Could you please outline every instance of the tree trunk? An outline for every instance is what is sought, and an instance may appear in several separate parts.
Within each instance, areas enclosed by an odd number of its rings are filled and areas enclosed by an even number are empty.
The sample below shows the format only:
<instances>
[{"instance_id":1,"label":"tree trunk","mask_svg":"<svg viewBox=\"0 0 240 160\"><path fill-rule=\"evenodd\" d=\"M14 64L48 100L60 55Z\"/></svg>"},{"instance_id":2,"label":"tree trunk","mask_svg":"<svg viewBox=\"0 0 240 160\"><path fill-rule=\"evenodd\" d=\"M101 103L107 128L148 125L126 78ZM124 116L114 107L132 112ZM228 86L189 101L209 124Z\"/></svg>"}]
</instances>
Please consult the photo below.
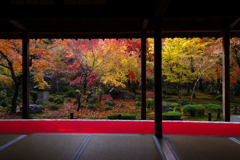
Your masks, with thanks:
<instances>
[{"instance_id":1,"label":"tree trunk","mask_svg":"<svg viewBox=\"0 0 240 160\"><path fill-rule=\"evenodd\" d=\"M222 93L222 84L220 80L220 78L218 78L217 80L218 88L219 91L221 95Z\"/></svg>"},{"instance_id":2,"label":"tree trunk","mask_svg":"<svg viewBox=\"0 0 240 160\"><path fill-rule=\"evenodd\" d=\"M131 83L133 84L132 87L132 91L131 92L135 94L136 92L136 82L134 81Z\"/></svg>"},{"instance_id":3,"label":"tree trunk","mask_svg":"<svg viewBox=\"0 0 240 160\"><path fill-rule=\"evenodd\" d=\"M210 93L214 92L214 83L215 82L211 81L211 87L210 85L211 89L210 87Z\"/></svg>"},{"instance_id":4,"label":"tree trunk","mask_svg":"<svg viewBox=\"0 0 240 160\"><path fill-rule=\"evenodd\" d=\"M204 88L203 83L202 81L204 80L200 79L199 82L199 91L204 92Z\"/></svg>"},{"instance_id":5,"label":"tree trunk","mask_svg":"<svg viewBox=\"0 0 240 160\"><path fill-rule=\"evenodd\" d=\"M14 95L12 99L12 104L11 113L16 113L17 104L16 103L17 99L19 92L18 94L20 85L21 84L17 83L15 85L15 90Z\"/></svg>"},{"instance_id":6,"label":"tree trunk","mask_svg":"<svg viewBox=\"0 0 240 160\"><path fill-rule=\"evenodd\" d=\"M131 83L129 79L128 82L129 92L131 92Z\"/></svg>"},{"instance_id":7,"label":"tree trunk","mask_svg":"<svg viewBox=\"0 0 240 160\"><path fill-rule=\"evenodd\" d=\"M79 111L81 107L81 94L76 97L78 105L77 111Z\"/></svg>"},{"instance_id":8,"label":"tree trunk","mask_svg":"<svg viewBox=\"0 0 240 160\"><path fill-rule=\"evenodd\" d=\"M181 87L180 82L178 82L176 89L177 87L177 94L179 99L181 99L180 92L180 85Z\"/></svg>"}]
</instances>

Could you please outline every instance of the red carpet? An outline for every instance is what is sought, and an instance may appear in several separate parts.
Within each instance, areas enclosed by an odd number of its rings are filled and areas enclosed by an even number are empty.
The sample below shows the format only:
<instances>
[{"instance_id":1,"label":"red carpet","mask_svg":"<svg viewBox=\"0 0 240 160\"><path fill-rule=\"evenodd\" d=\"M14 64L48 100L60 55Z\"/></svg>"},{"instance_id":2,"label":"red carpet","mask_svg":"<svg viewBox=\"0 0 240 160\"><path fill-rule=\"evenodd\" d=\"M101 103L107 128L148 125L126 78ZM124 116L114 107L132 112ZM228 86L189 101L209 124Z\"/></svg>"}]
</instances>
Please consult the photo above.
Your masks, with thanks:
<instances>
[{"instance_id":1,"label":"red carpet","mask_svg":"<svg viewBox=\"0 0 240 160\"><path fill-rule=\"evenodd\" d=\"M97 133L134 134L154 134L154 121L124 121L102 120L2 120L0 123L0 133ZM228 123L224 122L220 123L214 122L175 122L163 121L163 134L170 134L193 135L208 135L231 136L240 136L240 123Z\"/></svg>"}]
</instances>

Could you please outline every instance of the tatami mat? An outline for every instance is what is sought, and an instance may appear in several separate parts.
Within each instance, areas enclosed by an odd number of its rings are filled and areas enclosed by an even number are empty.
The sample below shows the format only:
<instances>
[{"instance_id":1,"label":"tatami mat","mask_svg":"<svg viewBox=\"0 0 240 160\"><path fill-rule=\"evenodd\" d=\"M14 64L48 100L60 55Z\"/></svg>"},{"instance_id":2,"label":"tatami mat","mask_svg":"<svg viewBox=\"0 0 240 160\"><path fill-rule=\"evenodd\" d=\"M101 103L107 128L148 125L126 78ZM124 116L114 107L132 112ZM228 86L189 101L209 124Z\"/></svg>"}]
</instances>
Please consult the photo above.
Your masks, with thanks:
<instances>
[{"instance_id":1,"label":"tatami mat","mask_svg":"<svg viewBox=\"0 0 240 160\"><path fill-rule=\"evenodd\" d=\"M9 146L1 151L0 154L1 160L70 160L83 141L85 139L86 135L43 135L30 134Z\"/></svg>"},{"instance_id":2,"label":"tatami mat","mask_svg":"<svg viewBox=\"0 0 240 160\"><path fill-rule=\"evenodd\" d=\"M233 137L235 138L239 141L240 141L240 137Z\"/></svg>"},{"instance_id":3,"label":"tatami mat","mask_svg":"<svg viewBox=\"0 0 240 160\"><path fill-rule=\"evenodd\" d=\"M160 154L156 146L152 136L129 136L101 135L93 135L91 139L86 147L79 160L160 160L162 159Z\"/></svg>"},{"instance_id":4,"label":"tatami mat","mask_svg":"<svg viewBox=\"0 0 240 160\"><path fill-rule=\"evenodd\" d=\"M13 140L17 138L23 134L0 134L0 147Z\"/></svg>"},{"instance_id":5,"label":"tatami mat","mask_svg":"<svg viewBox=\"0 0 240 160\"><path fill-rule=\"evenodd\" d=\"M240 158L240 145L232 141L227 137L205 136L194 136L174 135L165 135L165 136L167 140L170 144L177 155L179 159L184 160L239 160Z\"/></svg>"}]
</instances>

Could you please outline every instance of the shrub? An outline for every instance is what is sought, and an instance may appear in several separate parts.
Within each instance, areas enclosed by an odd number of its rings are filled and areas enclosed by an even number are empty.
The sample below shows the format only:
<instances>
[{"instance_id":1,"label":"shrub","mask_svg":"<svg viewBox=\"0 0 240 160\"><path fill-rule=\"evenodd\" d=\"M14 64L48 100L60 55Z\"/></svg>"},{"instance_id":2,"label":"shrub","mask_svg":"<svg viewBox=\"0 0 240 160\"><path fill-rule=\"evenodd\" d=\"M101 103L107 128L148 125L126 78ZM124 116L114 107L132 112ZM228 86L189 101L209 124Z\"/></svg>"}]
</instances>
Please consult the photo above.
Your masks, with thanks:
<instances>
[{"instance_id":1,"label":"shrub","mask_svg":"<svg viewBox=\"0 0 240 160\"><path fill-rule=\"evenodd\" d=\"M140 95L136 95L135 99L136 98L139 98L137 99L141 100L141 96Z\"/></svg>"},{"instance_id":2,"label":"shrub","mask_svg":"<svg viewBox=\"0 0 240 160\"><path fill-rule=\"evenodd\" d=\"M38 96L38 92L36 91L31 91L30 93L30 97L31 95L33 102L34 100L34 104L37 100Z\"/></svg>"},{"instance_id":3,"label":"shrub","mask_svg":"<svg viewBox=\"0 0 240 160\"><path fill-rule=\"evenodd\" d=\"M176 102L178 101L174 98L169 98L165 100L168 102Z\"/></svg>"},{"instance_id":4,"label":"shrub","mask_svg":"<svg viewBox=\"0 0 240 160\"><path fill-rule=\"evenodd\" d=\"M67 90L65 97L76 97L76 92L73 90L69 90L68 92Z\"/></svg>"},{"instance_id":5,"label":"shrub","mask_svg":"<svg viewBox=\"0 0 240 160\"><path fill-rule=\"evenodd\" d=\"M219 96L215 97L215 101L216 100L222 101L222 95L217 95Z\"/></svg>"},{"instance_id":6,"label":"shrub","mask_svg":"<svg viewBox=\"0 0 240 160\"><path fill-rule=\"evenodd\" d=\"M87 101L91 104L97 103L96 102L98 101L94 98L92 98Z\"/></svg>"},{"instance_id":7,"label":"shrub","mask_svg":"<svg viewBox=\"0 0 240 160\"><path fill-rule=\"evenodd\" d=\"M180 107L174 107L174 111L179 111L177 112L181 111L181 108Z\"/></svg>"},{"instance_id":8,"label":"shrub","mask_svg":"<svg viewBox=\"0 0 240 160\"><path fill-rule=\"evenodd\" d=\"M165 90L163 88L163 93L166 95L177 95L177 91L175 89L171 89Z\"/></svg>"},{"instance_id":9,"label":"shrub","mask_svg":"<svg viewBox=\"0 0 240 160\"><path fill-rule=\"evenodd\" d=\"M183 96L190 96L190 93L186 92L180 94Z\"/></svg>"},{"instance_id":10,"label":"shrub","mask_svg":"<svg viewBox=\"0 0 240 160\"><path fill-rule=\"evenodd\" d=\"M204 106L206 110L208 110L210 112L217 112L217 109L221 109L219 110L222 111L222 106L221 105L213 104L205 104Z\"/></svg>"},{"instance_id":11,"label":"shrub","mask_svg":"<svg viewBox=\"0 0 240 160\"><path fill-rule=\"evenodd\" d=\"M177 103L168 103L168 106L172 108L180 107L179 106L179 104Z\"/></svg>"},{"instance_id":12,"label":"shrub","mask_svg":"<svg viewBox=\"0 0 240 160\"><path fill-rule=\"evenodd\" d=\"M59 97L57 97L54 101L54 103L61 104L65 103L64 102L64 99Z\"/></svg>"},{"instance_id":13,"label":"shrub","mask_svg":"<svg viewBox=\"0 0 240 160\"><path fill-rule=\"evenodd\" d=\"M141 102L139 101L135 101L134 104L136 106L141 106Z\"/></svg>"},{"instance_id":14,"label":"shrub","mask_svg":"<svg viewBox=\"0 0 240 160\"><path fill-rule=\"evenodd\" d=\"M197 108L197 114L199 117L204 115L205 111L205 107L202 105L198 105L196 106Z\"/></svg>"},{"instance_id":15,"label":"shrub","mask_svg":"<svg viewBox=\"0 0 240 160\"><path fill-rule=\"evenodd\" d=\"M0 103L0 106L5 107L9 106L8 105L8 103L4 100L3 99Z\"/></svg>"},{"instance_id":16,"label":"shrub","mask_svg":"<svg viewBox=\"0 0 240 160\"><path fill-rule=\"evenodd\" d=\"M76 99L73 103L76 105L77 103L78 105L78 101Z\"/></svg>"},{"instance_id":17,"label":"shrub","mask_svg":"<svg viewBox=\"0 0 240 160\"><path fill-rule=\"evenodd\" d=\"M110 106L106 107L105 106L105 110L112 110L112 107Z\"/></svg>"},{"instance_id":18,"label":"shrub","mask_svg":"<svg viewBox=\"0 0 240 160\"><path fill-rule=\"evenodd\" d=\"M50 95L48 98L48 99L50 102L54 102L55 98L54 100L54 96Z\"/></svg>"},{"instance_id":19,"label":"shrub","mask_svg":"<svg viewBox=\"0 0 240 160\"><path fill-rule=\"evenodd\" d=\"M197 112L198 108L194 105L186 105L182 107L182 111L184 114L189 113L190 113L191 116L195 116L195 115Z\"/></svg>"},{"instance_id":20,"label":"shrub","mask_svg":"<svg viewBox=\"0 0 240 160\"><path fill-rule=\"evenodd\" d=\"M215 97L216 100L222 101L222 95L217 95L219 96ZM230 95L230 100L233 101L234 100L234 96L232 95Z\"/></svg>"},{"instance_id":21,"label":"shrub","mask_svg":"<svg viewBox=\"0 0 240 160\"><path fill-rule=\"evenodd\" d=\"M169 112L162 113L162 116L164 120L170 120L171 118L172 115L172 119L177 120L181 119L182 114L178 112L173 111L169 111Z\"/></svg>"},{"instance_id":22,"label":"shrub","mask_svg":"<svg viewBox=\"0 0 240 160\"><path fill-rule=\"evenodd\" d=\"M108 115L108 119L118 119L118 114L113 114L115 115Z\"/></svg>"},{"instance_id":23,"label":"shrub","mask_svg":"<svg viewBox=\"0 0 240 160\"><path fill-rule=\"evenodd\" d=\"M136 115L132 114L122 114L121 117L123 119L129 119L133 120L137 119Z\"/></svg>"},{"instance_id":24,"label":"shrub","mask_svg":"<svg viewBox=\"0 0 240 160\"><path fill-rule=\"evenodd\" d=\"M68 98L67 101L68 103L72 102L71 98Z\"/></svg>"},{"instance_id":25,"label":"shrub","mask_svg":"<svg viewBox=\"0 0 240 160\"><path fill-rule=\"evenodd\" d=\"M146 102L147 108L152 109L154 108L154 99L149 98L145 100L147 101Z\"/></svg>"},{"instance_id":26,"label":"shrub","mask_svg":"<svg viewBox=\"0 0 240 160\"><path fill-rule=\"evenodd\" d=\"M141 95L141 93L140 92L136 92L135 95Z\"/></svg>"},{"instance_id":27,"label":"shrub","mask_svg":"<svg viewBox=\"0 0 240 160\"><path fill-rule=\"evenodd\" d=\"M181 106L188 105L189 104L187 100L183 99L179 99L178 102L179 105Z\"/></svg>"},{"instance_id":28,"label":"shrub","mask_svg":"<svg viewBox=\"0 0 240 160\"><path fill-rule=\"evenodd\" d=\"M134 101L140 101L140 99L139 98L135 98Z\"/></svg>"},{"instance_id":29,"label":"shrub","mask_svg":"<svg viewBox=\"0 0 240 160\"><path fill-rule=\"evenodd\" d=\"M53 110L58 110L60 107L60 105L55 104L51 106L50 109Z\"/></svg>"},{"instance_id":30,"label":"shrub","mask_svg":"<svg viewBox=\"0 0 240 160\"><path fill-rule=\"evenodd\" d=\"M137 119L136 115L132 114L121 114L121 119L127 119L136 120ZM118 115L120 114L116 114L112 115L108 115L108 119L118 119Z\"/></svg>"},{"instance_id":31,"label":"shrub","mask_svg":"<svg viewBox=\"0 0 240 160\"><path fill-rule=\"evenodd\" d=\"M91 109L91 110L95 109L95 106L91 105L87 105L87 109Z\"/></svg>"}]
</instances>

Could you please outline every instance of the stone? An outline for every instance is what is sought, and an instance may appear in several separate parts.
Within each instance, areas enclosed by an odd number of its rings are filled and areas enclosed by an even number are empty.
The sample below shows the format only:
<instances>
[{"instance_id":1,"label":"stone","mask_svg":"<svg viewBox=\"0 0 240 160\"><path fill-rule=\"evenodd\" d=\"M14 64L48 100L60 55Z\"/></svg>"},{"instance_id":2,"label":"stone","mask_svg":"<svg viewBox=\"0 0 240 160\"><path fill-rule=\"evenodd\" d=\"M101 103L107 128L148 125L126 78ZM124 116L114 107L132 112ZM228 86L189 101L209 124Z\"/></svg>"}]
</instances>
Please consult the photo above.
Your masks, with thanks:
<instances>
[{"instance_id":1,"label":"stone","mask_svg":"<svg viewBox=\"0 0 240 160\"><path fill-rule=\"evenodd\" d=\"M162 111L164 112L173 111L173 108L170 107L165 104L162 104Z\"/></svg>"},{"instance_id":2,"label":"stone","mask_svg":"<svg viewBox=\"0 0 240 160\"><path fill-rule=\"evenodd\" d=\"M111 106L115 106L117 103L113 101L108 101L107 104Z\"/></svg>"},{"instance_id":3,"label":"stone","mask_svg":"<svg viewBox=\"0 0 240 160\"><path fill-rule=\"evenodd\" d=\"M136 97L137 96L133 93L130 93L119 90L113 87L109 92L112 98L115 99L125 99L126 100L131 99L135 99Z\"/></svg>"},{"instance_id":4,"label":"stone","mask_svg":"<svg viewBox=\"0 0 240 160\"><path fill-rule=\"evenodd\" d=\"M42 106L34 104L30 105L29 106L29 113L41 113L42 111ZM23 108L24 107L20 107L20 112L22 112Z\"/></svg>"},{"instance_id":5,"label":"stone","mask_svg":"<svg viewBox=\"0 0 240 160\"><path fill-rule=\"evenodd\" d=\"M112 98L115 99L123 99L124 97L124 92L117 89L113 87L109 92Z\"/></svg>"},{"instance_id":6,"label":"stone","mask_svg":"<svg viewBox=\"0 0 240 160\"><path fill-rule=\"evenodd\" d=\"M49 91L43 91L45 90L41 91L38 91L37 105L38 104L48 104L49 102L48 98L49 94Z\"/></svg>"}]
</instances>

